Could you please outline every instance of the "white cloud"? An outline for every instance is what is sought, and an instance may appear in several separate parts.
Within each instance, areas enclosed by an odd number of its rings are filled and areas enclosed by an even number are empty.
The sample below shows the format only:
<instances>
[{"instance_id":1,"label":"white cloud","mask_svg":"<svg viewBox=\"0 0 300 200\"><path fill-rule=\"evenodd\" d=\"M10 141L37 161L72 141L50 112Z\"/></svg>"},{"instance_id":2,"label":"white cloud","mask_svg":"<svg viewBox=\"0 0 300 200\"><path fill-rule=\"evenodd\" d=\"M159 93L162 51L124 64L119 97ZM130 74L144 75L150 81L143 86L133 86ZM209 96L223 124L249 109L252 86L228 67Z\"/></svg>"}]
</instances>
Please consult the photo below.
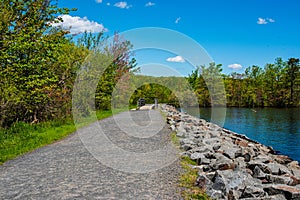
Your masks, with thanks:
<instances>
[{"instance_id":1,"label":"white cloud","mask_svg":"<svg viewBox=\"0 0 300 200\"><path fill-rule=\"evenodd\" d=\"M128 5L128 3L126 2L118 2L114 4L114 6L122 9L130 9L128 8L132 7L132 5Z\"/></svg>"},{"instance_id":2,"label":"white cloud","mask_svg":"<svg viewBox=\"0 0 300 200\"><path fill-rule=\"evenodd\" d=\"M270 18L268 18L268 20L270 23L274 23L276 21L274 19Z\"/></svg>"},{"instance_id":3,"label":"white cloud","mask_svg":"<svg viewBox=\"0 0 300 200\"><path fill-rule=\"evenodd\" d=\"M186 61L182 58L184 57L178 56L174 57L167 58L168 63L169 62L177 62L182 63Z\"/></svg>"},{"instance_id":4,"label":"white cloud","mask_svg":"<svg viewBox=\"0 0 300 200\"><path fill-rule=\"evenodd\" d=\"M155 5L155 3L151 2L149 2L145 4L146 7L150 7Z\"/></svg>"},{"instance_id":5,"label":"white cloud","mask_svg":"<svg viewBox=\"0 0 300 200\"><path fill-rule=\"evenodd\" d=\"M263 25L261 24L266 24L269 23L265 20L267 19L262 18L258 18L257 24Z\"/></svg>"},{"instance_id":6,"label":"white cloud","mask_svg":"<svg viewBox=\"0 0 300 200\"><path fill-rule=\"evenodd\" d=\"M98 3L102 3L102 0L95 0L97 4Z\"/></svg>"},{"instance_id":7,"label":"white cloud","mask_svg":"<svg viewBox=\"0 0 300 200\"><path fill-rule=\"evenodd\" d=\"M175 21L176 24L178 24L181 19L181 17L178 17Z\"/></svg>"},{"instance_id":8,"label":"white cloud","mask_svg":"<svg viewBox=\"0 0 300 200\"><path fill-rule=\"evenodd\" d=\"M105 5L110 6L111 4L109 2Z\"/></svg>"},{"instance_id":9,"label":"white cloud","mask_svg":"<svg viewBox=\"0 0 300 200\"><path fill-rule=\"evenodd\" d=\"M243 68L243 66L239 64L232 64L228 65L228 68L235 70L239 70Z\"/></svg>"},{"instance_id":10,"label":"white cloud","mask_svg":"<svg viewBox=\"0 0 300 200\"><path fill-rule=\"evenodd\" d=\"M107 31L107 30L103 25L93 21L88 20L87 17L82 18L77 16L63 15L59 16L63 19L63 22L58 23L51 25L55 27L57 27L58 26L65 30L69 30L71 34L79 34L84 32L85 31L89 31L93 33L98 33L103 31Z\"/></svg>"},{"instance_id":11,"label":"white cloud","mask_svg":"<svg viewBox=\"0 0 300 200\"><path fill-rule=\"evenodd\" d=\"M276 21L274 19L270 18L260 18L262 17L258 18L257 24L264 25L264 24L268 24L270 21L270 23L274 23Z\"/></svg>"}]
</instances>

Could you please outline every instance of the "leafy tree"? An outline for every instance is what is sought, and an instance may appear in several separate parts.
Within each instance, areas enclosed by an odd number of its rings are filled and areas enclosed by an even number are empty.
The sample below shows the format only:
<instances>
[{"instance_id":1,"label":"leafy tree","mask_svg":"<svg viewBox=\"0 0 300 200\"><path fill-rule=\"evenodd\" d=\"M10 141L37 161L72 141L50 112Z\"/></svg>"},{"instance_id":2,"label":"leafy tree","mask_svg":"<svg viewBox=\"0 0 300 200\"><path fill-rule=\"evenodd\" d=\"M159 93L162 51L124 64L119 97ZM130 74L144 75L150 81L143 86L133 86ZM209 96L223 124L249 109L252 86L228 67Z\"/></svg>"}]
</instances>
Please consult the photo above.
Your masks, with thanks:
<instances>
[{"instance_id":1,"label":"leafy tree","mask_svg":"<svg viewBox=\"0 0 300 200\"><path fill-rule=\"evenodd\" d=\"M283 71L285 63L283 62L281 58L277 58L274 64L267 64L265 65L264 74L264 84L266 96L267 97L265 100L267 103L268 101L267 106L280 106L284 105L284 97L282 88L283 84Z\"/></svg>"},{"instance_id":2,"label":"leafy tree","mask_svg":"<svg viewBox=\"0 0 300 200\"><path fill-rule=\"evenodd\" d=\"M292 105L294 101L294 91L296 86L299 86L297 81L295 80L299 79L299 75L300 69L299 59L297 58L289 58L287 62L286 72L287 74L286 78L287 82L288 87L289 85L290 95L290 100L289 105Z\"/></svg>"},{"instance_id":3,"label":"leafy tree","mask_svg":"<svg viewBox=\"0 0 300 200\"><path fill-rule=\"evenodd\" d=\"M187 78L188 81L190 85L194 90L198 98L198 103L199 105L204 107L212 105L211 104L211 103L209 91L205 81L203 77L200 73L201 69L200 67L196 67L198 68L190 74Z\"/></svg>"},{"instance_id":4,"label":"leafy tree","mask_svg":"<svg viewBox=\"0 0 300 200\"><path fill-rule=\"evenodd\" d=\"M49 0L23 0L15 1L3 0L0 9L1 22L0 43L1 48L0 57L1 66L0 79L1 89L6 92L0 94L1 108L1 116L0 123L3 125L8 125L16 121L22 120L35 122L46 117L44 112L45 106L50 102L49 97L44 91L56 84L58 79L50 67L57 62L57 51L65 41L64 35L68 32L52 28L51 24L60 21L57 17L57 15L69 13L70 9L60 9Z\"/></svg>"},{"instance_id":5,"label":"leafy tree","mask_svg":"<svg viewBox=\"0 0 300 200\"><path fill-rule=\"evenodd\" d=\"M263 98L263 88L262 83L263 85L263 78L262 80L263 74L263 70L258 66L253 65L252 67L248 67L245 71L245 75L246 77L245 79L247 91L246 96L246 105L253 107L259 106L263 106L264 105Z\"/></svg>"},{"instance_id":6,"label":"leafy tree","mask_svg":"<svg viewBox=\"0 0 300 200\"><path fill-rule=\"evenodd\" d=\"M201 75L205 81L206 84L210 94L211 100L211 105L214 106L224 106L225 101L226 101L224 84L223 80L221 64L216 64L213 62L214 63L209 63L209 66L207 67L203 65L202 67L201 65Z\"/></svg>"},{"instance_id":7,"label":"leafy tree","mask_svg":"<svg viewBox=\"0 0 300 200\"><path fill-rule=\"evenodd\" d=\"M123 38L118 34L116 33L113 38L113 43L106 45L104 49L106 53L112 57L112 62L107 66L105 66L105 70L100 79L96 92L96 109L111 109L111 100L113 91L117 83L123 76L127 74L132 73L137 70L136 65L136 61L133 57L133 53L130 51L132 47L131 43ZM129 90L129 86L123 85L123 90ZM126 77L129 78L129 76Z\"/></svg>"},{"instance_id":8,"label":"leafy tree","mask_svg":"<svg viewBox=\"0 0 300 200\"><path fill-rule=\"evenodd\" d=\"M183 96L186 101L189 99L181 93L187 89L183 89L184 83L182 83L186 81L185 78L179 77L156 77L137 75L132 76L135 86L139 86L132 94L130 98L130 104L135 105L140 98L144 98L146 101L146 103L153 104L156 97L159 103L167 103L180 108L179 99L183 100ZM176 87L176 92L175 90Z\"/></svg>"},{"instance_id":9,"label":"leafy tree","mask_svg":"<svg viewBox=\"0 0 300 200\"><path fill-rule=\"evenodd\" d=\"M243 91L244 93L243 84L244 74L240 74L236 72L235 72L226 77L225 75L225 79L224 81L226 90L227 104L229 106L237 106L239 107L244 106L243 103Z\"/></svg>"},{"instance_id":10,"label":"leafy tree","mask_svg":"<svg viewBox=\"0 0 300 200\"><path fill-rule=\"evenodd\" d=\"M200 69L198 66L195 71L192 71L192 73L188 75L187 80L192 88L194 89L198 87L199 87L200 82L199 77L200 73Z\"/></svg>"}]
</instances>

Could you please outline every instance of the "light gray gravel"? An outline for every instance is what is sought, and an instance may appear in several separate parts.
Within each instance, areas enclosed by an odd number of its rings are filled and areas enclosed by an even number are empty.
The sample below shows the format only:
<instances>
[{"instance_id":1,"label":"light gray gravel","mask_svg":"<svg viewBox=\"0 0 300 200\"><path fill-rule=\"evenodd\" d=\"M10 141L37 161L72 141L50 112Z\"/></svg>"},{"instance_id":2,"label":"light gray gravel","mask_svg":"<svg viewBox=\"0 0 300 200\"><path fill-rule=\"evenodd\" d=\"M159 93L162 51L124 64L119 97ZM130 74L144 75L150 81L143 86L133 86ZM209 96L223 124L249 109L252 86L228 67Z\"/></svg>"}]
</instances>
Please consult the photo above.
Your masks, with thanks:
<instances>
[{"instance_id":1,"label":"light gray gravel","mask_svg":"<svg viewBox=\"0 0 300 200\"><path fill-rule=\"evenodd\" d=\"M147 173L131 173L118 170L105 166L91 155L81 141L77 132L65 139L48 146L43 147L32 152L7 162L0 167L0 199L106 199L181 199L178 184L178 180L182 169L177 159L172 164L158 170ZM130 151L143 153L169 145L170 137L170 131L165 124L163 129L153 136L148 138L140 138L129 136L117 126L113 118L108 118L98 122L111 141L121 148ZM147 125L149 120L149 112L160 117L159 111L131 111L130 115L135 123ZM162 121L158 120L154 123L162 123ZM142 128L139 133L143 134ZM132 125L132 129L137 128Z\"/></svg>"}]
</instances>

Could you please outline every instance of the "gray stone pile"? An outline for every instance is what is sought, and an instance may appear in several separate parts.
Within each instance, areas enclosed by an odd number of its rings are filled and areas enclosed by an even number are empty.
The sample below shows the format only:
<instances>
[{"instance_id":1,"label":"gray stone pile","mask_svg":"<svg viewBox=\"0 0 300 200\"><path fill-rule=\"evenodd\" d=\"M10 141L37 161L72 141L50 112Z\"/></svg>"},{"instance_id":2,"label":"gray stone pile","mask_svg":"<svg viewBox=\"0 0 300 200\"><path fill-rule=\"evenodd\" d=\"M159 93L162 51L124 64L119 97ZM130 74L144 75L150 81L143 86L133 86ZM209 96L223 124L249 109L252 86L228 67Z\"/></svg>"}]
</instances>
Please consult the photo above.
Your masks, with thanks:
<instances>
[{"instance_id":1,"label":"gray stone pile","mask_svg":"<svg viewBox=\"0 0 300 200\"><path fill-rule=\"evenodd\" d=\"M198 177L195 184L206 192L212 199L226 199L230 200L241 199L247 200L268 199L273 200L300 199L300 167L298 162L291 159L287 156L281 155L277 155L273 149L250 139L243 135L238 134L220 127L214 124L178 111L172 106L164 105L162 109L167 115L167 121L171 129L176 132L180 142L180 147L183 149L182 156L187 156L197 162L197 166L191 166L198 169Z\"/></svg>"}]
</instances>

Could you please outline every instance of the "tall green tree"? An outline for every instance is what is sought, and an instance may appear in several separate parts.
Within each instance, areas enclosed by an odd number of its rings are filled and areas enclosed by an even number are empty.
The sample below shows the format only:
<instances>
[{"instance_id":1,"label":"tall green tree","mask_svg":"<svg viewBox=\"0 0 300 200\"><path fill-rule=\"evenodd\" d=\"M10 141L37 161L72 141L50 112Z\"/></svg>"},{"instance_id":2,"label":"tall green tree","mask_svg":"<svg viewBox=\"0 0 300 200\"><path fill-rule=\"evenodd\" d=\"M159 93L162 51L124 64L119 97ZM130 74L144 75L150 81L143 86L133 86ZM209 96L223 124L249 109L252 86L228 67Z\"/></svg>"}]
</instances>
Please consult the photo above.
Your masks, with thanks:
<instances>
[{"instance_id":1,"label":"tall green tree","mask_svg":"<svg viewBox=\"0 0 300 200\"><path fill-rule=\"evenodd\" d=\"M245 77L246 75L245 82L247 90L246 97L246 104L251 107L262 106L264 105L263 96L264 89L262 85L263 83L263 70L259 66L253 65L252 67L248 67L245 71Z\"/></svg>"},{"instance_id":2,"label":"tall green tree","mask_svg":"<svg viewBox=\"0 0 300 200\"><path fill-rule=\"evenodd\" d=\"M224 80L226 91L227 101L227 105L230 106L236 106L240 107L244 106L243 102L243 98L244 94L243 95L244 90L243 85L243 79L245 75L235 72L227 76L225 76L225 80Z\"/></svg>"},{"instance_id":3,"label":"tall green tree","mask_svg":"<svg viewBox=\"0 0 300 200\"><path fill-rule=\"evenodd\" d=\"M65 42L64 35L68 32L52 28L52 23L61 21L56 17L61 14L66 14L71 10L58 8L52 1L48 0L3 0L0 5L0 15L1 19L0 30L0 64L1 62L0 80L1 90L5 92L0 94L1 110L1 114L0 125L7 125L19 120L35 122L42 119L46 116L44 109L49 102L49 96L43 91L56 85L60 78L55 75L50 66L57 62L57 56L61 47Z\"/></svg>"},{"instance_id":4,"label":"tall green tree","mask_svg":"<svg viewBox=\"0 0 300 200\"><path fill-rule=\"evenodd\" d=\"M133 56L133 52L131 52L132 47L133 47L131 43L117 33L113 37L113 41L105 46L105 53L112 57L112 62L107 66L105 66L105 70L100 79L96 92L96 109L110 109L112 105L111 104L112 94L117 83L121 78L129 78L130 74L137 70L136 65L136 61ZM123 90L129 90L129 86L123 85Z\"/></svg>"},{"instance_id":5,"label":"tall green tree","mask_svg":"<svg viewBox=\"0 0 300 200\"><path fill-rule=\"evenodd\" d=\"M292 105L295 99L294 100L295 95L294 94L295 88L296 86L298 90L299 83L298 83L300 68L299 59L297 58L289 58L287 62L286 75L287 73L286 79L289 87L290 93L289 105Z\"/></svg>"},{"instance_id":6,"label":"tall green tree","mask_svg":"<svg viewBox=\"0 0 300 200\"><path fill-rule=\"evenodd\" d=\"M214 106L225 106L226 97L223 79L222 70L222 64L217 64L213 62L208 64L210 65L208 66L201 65L201 76L205 82L209 91L211 99L211 105Z\"/></svg>"},{"instance_id":7,"label":"tall green tree","mask_svg":"<svg viewBox=\"0 0 300 200\"><path fill-rule=\"evenodd\" d=\"M199 105L204 107L212 105L211 104L211 100L209 91L205 81L203 77L200 72L205 66L201 67L203 68L197 67L195 71L191 71L193 72L187 77L187 81L188 81L190 85L193 89L198 98L198 103Z\"/></svg>"},{"instance_id":8,"label":"tall green tree","mask_svg":"<svg viewBox=\"0 0 300 200\"><path fill-rule=\"evenodd\" d=\"M277 58L274 64L267 64L265 65L264 74L264 84L266 97L265 102L267 102L266 106L280 106L284 105L285 97L284 98L283 83L283 75L284 75L283 71L285 67L285 64L281 58Z\"/></svg>"}]
</instances>

